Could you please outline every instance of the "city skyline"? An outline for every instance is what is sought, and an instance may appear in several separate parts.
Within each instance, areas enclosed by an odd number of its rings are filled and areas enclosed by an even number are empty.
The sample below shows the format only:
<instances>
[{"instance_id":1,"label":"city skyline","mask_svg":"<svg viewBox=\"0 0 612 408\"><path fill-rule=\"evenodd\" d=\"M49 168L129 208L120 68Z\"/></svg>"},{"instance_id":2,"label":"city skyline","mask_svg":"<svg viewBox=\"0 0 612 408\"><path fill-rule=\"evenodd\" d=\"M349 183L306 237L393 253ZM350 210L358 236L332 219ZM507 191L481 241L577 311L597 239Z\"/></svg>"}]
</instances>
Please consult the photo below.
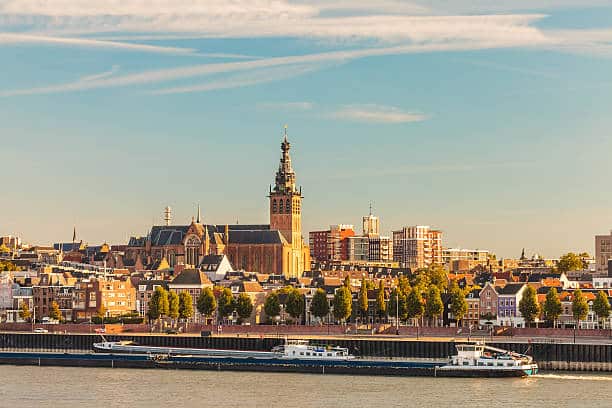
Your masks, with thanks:
<instances>
[{"instance_id":1,"label":"city skyline","mask_svg":"<svg viewBox=\"0 0 612 408\"><path fill-rule=\"evenodd\" d=\"M152 224L161 224L164 206L173 207L175 224L188 224L200 204L204 220L215 224L268 222L266 194L274 175L283 124L288 123L297 183L304 187L304 233L341 223L358 225L372 200L385 235L406 225L429 225L444 231L444 245L488 249L504 257L517 257L523 247L551 258L572 250L594 252L593 236L607 233L612 227L612 191L606 189L612 169L609 109L611 105L609 73L612 68L612 6L606 1L454 2L452 6L440 1L366 1L357 6L341 1L260 2L260 8L248 2L206 2L210 7L199 7L192 2L158 2L157 8L132 0L119 5L101 0L93 10L80 0L66 0L57 5L26 0L0 2L0 37L5 73L0 80L0 134L5 172L1 233L23 236L24 241L41 244L71 240L73 224L86 243L125 243L130 235L144 235Z\"/></svg>"}]
</instances>

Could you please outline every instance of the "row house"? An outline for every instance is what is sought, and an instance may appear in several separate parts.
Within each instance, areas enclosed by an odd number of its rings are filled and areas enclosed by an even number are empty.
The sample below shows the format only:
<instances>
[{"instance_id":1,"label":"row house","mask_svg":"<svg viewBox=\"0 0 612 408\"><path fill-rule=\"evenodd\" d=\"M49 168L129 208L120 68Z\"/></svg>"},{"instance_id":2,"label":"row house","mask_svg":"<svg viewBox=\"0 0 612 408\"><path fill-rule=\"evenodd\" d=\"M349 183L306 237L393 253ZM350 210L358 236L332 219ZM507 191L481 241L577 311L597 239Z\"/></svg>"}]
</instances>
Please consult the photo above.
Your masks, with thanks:
<instances>
[{"instance_id":1,"label":"row house","mask_svg":"<svg viewBox=\"0 0 612 408\"><path fill-rule=\"evenodd\" d=\"M32 285L32 290L34 309L36 320L40 320L45 317L49 317L51 307L53 302L57 303L64 320L69 321L73 320L72 300L73 298L74 286L76 282L75 278L61 274L49 273L41 274L37 284Z\"/></svg>"},{"instance_id":2,"label":"row house","mask_svg":"<svg viewBox=\"0 0 612 408\"><path fill-rule=\"evenodd\" d=\"M198 269L184 269L181 273L168 283L168 289L178 294L182 292L186 292L190 294L193 301L194 321L198 322L202 320L202 316L197 309L197 299L205 288L212 288L213 284L205 273Z\"/></svg>"},{"instance_id":3,"label":"row house","mask_svg":"<svg viewBox=\"0 0 612 408\"><path fill-rule=\"evenodd\" d=\"M146 317L148 313L148 306L151 299L155 291L158 287L162 287L163 289L168 290L168 281L155 279L151 279L149 280L139 280L137 287L137 292L136 309L141 317Z\"/></svg>"},{"instance_id":4,"label":"row house","mask_svg":"<svg viewBox=\"0 0 612 408\"><path fill-rule=\"evenodd\" d=\"M498 294L497 319L497 325L502 326L521 327L525 327L525 322L518 308L519 303L527 286L525 283L510 283L502 287L495 288Z\"/></svg>"},{"instance_id":5,"label":"row house","mask_svg":"<svg viewBox=\"0 0 612 408\"><path fill-rule=\"evenodd\" d=\"M21 318L20 313L23 302L27 304L28 308L32 313L34 307L33 298L33 294L32 287L24 287L17 284L13 284L12 295L12 300L13 302L11 308L6 310L6 321L10 323L14 322L21 323L25 322L25 320Z\"/></svg>"}]
</instances>

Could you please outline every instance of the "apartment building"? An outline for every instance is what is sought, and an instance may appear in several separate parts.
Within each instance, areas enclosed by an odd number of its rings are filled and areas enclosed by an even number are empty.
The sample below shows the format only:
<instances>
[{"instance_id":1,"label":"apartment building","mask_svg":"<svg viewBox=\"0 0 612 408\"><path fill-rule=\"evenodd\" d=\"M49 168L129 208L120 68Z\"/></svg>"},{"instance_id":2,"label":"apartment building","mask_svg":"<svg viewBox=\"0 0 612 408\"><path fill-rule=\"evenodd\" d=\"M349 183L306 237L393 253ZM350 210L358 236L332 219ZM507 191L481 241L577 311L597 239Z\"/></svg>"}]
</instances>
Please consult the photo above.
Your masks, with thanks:
<instances>
[{"instance_id":1,"label":"apartment building","mask_svg":"<svg viewBox=\"0 0 612 408\"><path fill-rule=\"evenodd\" d=\"M433 229L428 226L409 226L393 232L393 259L401 264L401 266L415 269L427 267L434 264L443 264L442 249L442 231Z\"/></svg>"},{"instance_id":2,"label":"apartment building","mask_svg":"<svg viewBox=\"0 0 612 408\"><path fill-rule=\"evenodd\" d=\"M612 229L609 235L601 235L595 236L595 249L596 271L597 275L602 276L606 276L608 273L608 261L612 259Z\"/></svg>"}]
</instances>

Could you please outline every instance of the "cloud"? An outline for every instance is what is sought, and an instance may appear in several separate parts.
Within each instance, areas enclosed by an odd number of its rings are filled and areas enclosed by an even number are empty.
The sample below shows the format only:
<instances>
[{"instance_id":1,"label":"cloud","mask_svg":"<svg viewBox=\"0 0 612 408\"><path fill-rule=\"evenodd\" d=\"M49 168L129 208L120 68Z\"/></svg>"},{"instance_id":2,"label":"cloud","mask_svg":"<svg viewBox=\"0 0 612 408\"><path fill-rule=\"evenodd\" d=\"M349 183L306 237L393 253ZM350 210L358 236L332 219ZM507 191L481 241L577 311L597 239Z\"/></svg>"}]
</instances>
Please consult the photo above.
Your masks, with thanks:
<instances>
[{"instance_id":1,"label":"cloud","mask_svg":"<svg viewBox=\"0 0 612 408\"><path fill-rule=\"evenodd\" d=\"M366 123L380 123L393 124L415 122L420 122L428 119L428 116L417 112L408 112L396 107L371 104L364 105L348 105L328 115L333 118Z\"/></svg>"},{"instance_id":2,"label":"cloud","mask_svg":"<svg viewBox=\"0 0 612 408\"><path fill-rule=\"evenodd\" d=\"M272 102L258 103L257 108L262 110L277 111L310 111L315 107L315 103L304 101L297 102Z\"/></svg>"},{"instance_id":3,"label":"cloud","mask_svg":"<svg viewBox=\"0 0 612 408\"><path fill-rule=\"evenodd\" d=\"M286 66L261 69L216 80L200 84L192 84L185 86L160 89L150 92L156 95L163 95L212 91L215 90L236 88L283 80L313 72L321 68L315 64Z\"/></svg>"},{"instance_id":4,"label":"cloud","mask_svg":"<svg viewBox=\"0 0 612 408\"><path fill-rule=\"evenodd\" d=\"M37 35L10 33L0 33L0 44L46 44L68 46L73 46L94 48L115 49L123 49L127 50L148 52L155 53L178 54L195 54L195 49L147 45L145 44L139 44L91 39L79 38L57 37Z\"/></svg>"},{"instance_id":5,"label":"cloud","mask_svg":"<svg viewBox=\"0 0 612 408\"><path fill-rule=\"evenodd\" d=\"M118 72L120 67L117 65L113 65L110 70L101 73L85 76L80 78L79 81L83 82L94 81L109 77L117 73Z\"/></svg>"},{"instance_id":6,"label":"cloud","mask_svg":"<svg viewBox=\"0 0 612 408\"><path fill-rule=\"evenodd\" d=\"M140 85L173 81L216 74L237 72L282 66L312 64L319 64L319 68L326 67L325 63L342 63L361 58L379 56L431 52L456 51L506 47L510 45L493 42L456 42L361 49L355 50L308 54L304 55L267 58L257 60L196 65L165 69L146 71L90 81L80 81L35 88L4 91L0 93L0 97L24 95L45 94L61 92L69 92L103 88ZM205 83L204 88L208 87Z\"/></svg>"}]
</instances>

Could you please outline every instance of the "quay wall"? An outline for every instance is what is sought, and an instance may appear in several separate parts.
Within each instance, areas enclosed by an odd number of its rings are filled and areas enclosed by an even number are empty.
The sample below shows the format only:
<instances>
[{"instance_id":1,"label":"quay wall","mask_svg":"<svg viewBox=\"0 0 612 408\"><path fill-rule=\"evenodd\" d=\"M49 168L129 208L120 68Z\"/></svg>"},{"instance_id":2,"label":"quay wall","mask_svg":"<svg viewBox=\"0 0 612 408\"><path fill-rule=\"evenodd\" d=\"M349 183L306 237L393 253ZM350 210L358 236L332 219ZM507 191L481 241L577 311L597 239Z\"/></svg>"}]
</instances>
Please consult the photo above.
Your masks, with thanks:
<instances>
[{"instance_id":1,"label":"quay wall","mask_svg":"<svg viewBox=\"0 0 612 408\"><path fill-rule=\"evenodd\" d=\"M521 343L495 340L487 343L492 346L532 355L543 370L598 371L612 372L612 344L574 344L565 342ZM332 344L348 348L353 354L364 357L387 358L420 358L443 359L454 353L454 341L417 341L419 340L344 337L345 338L317 338L312 342ZM208 337L157 335L105 335L106 339L110 341L124 340L137 342L142 345L176 347L234 349L267 351L284 341L281 337L265 337L261 336L247 337ZM93 343L101 340L100 335L85 334L0 333L0 351L91 351Z\"/></svg>"}]
</instances>

